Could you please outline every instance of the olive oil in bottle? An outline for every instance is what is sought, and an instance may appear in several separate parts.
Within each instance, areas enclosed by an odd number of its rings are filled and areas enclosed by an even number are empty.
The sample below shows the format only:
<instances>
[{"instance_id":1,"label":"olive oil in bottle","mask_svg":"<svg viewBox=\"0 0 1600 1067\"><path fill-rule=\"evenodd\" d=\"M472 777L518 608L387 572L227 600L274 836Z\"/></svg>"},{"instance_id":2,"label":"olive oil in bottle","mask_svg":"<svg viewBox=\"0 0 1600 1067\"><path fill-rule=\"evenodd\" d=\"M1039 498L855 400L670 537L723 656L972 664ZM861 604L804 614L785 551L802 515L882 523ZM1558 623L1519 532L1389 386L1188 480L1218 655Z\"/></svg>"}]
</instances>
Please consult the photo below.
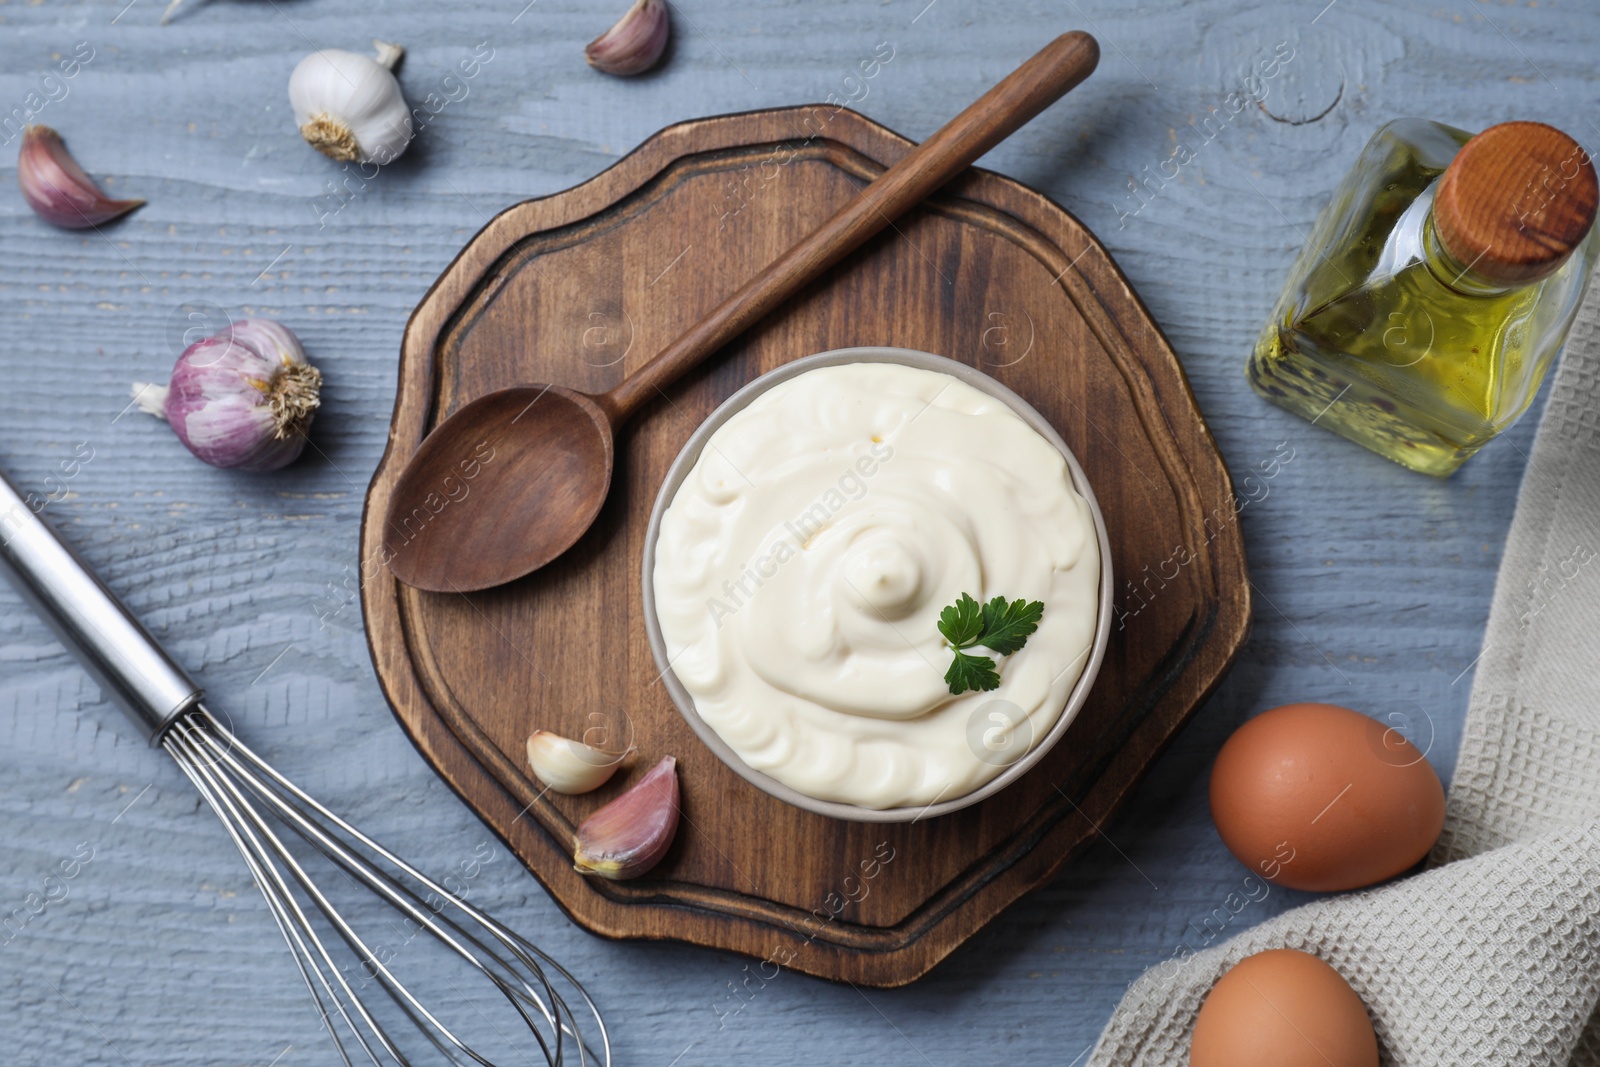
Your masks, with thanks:
<instances>
[{"instance_id":1,"label":"olive oil in bottle","mask_svg":"<svg viewBox=\"0 0 1600 1067\"><path fill-rule=\"evenodd\" d=\"M1591 159L1575 141L1549 126L1527 122L1503 123L1475 136L1439 123L1405 118L1378 130L1323 212L1249 361L1248 380L1264 397L1416 471L1446 476L1526 411L1567 332L1600 249L1600 233L1593 225L1600 188Z\"/></svg>"}]
</instances>

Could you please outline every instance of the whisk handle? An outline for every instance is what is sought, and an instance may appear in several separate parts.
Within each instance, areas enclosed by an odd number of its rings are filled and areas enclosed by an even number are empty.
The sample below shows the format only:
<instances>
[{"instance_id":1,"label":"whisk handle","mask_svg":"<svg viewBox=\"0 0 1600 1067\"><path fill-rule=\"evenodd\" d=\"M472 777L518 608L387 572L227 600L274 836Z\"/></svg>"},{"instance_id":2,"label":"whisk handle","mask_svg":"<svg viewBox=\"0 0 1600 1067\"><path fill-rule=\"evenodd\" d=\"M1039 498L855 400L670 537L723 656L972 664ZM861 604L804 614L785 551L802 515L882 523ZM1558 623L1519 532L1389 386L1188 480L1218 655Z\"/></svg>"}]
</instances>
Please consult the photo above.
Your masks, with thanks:
<instances>
[{"instance_id":1,"label":"whisk handle","mask_svg":"<svg viewBox=\"0 0 1600 1067\"><path fill-rule=\"evenodd\" d=\"M113 699L153 744L168 725L199 701L201 690L73 550L69 548L38 514L44 504L22 496L0 471L0 568L97 682L105 695Z\"/></svg>"}]
</instances>

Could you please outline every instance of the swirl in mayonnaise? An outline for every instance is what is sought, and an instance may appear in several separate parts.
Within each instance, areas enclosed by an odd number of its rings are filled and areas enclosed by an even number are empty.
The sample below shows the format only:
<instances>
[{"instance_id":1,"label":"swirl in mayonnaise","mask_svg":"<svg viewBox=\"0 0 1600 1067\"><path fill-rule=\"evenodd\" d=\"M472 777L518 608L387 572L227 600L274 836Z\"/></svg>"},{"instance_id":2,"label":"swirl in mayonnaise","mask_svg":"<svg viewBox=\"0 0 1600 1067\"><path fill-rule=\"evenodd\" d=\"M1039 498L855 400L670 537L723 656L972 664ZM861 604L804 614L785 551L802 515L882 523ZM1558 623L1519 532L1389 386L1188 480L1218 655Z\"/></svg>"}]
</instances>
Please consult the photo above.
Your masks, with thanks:
<instances>
[{"instance_id":1,"label":"swirl in mayonnaise","mask_svg":"<svg viewBox=\"0 0 1600 1067\"><path fill-rule=\"evenodd\" d=\"M1089 658L1098 614L1100 563L1093 511L1075 490L1062 453L1001 401L948 375L892 363L859 363L816 368L770 388L715 430L661 518L652 578L656 612L671 668L690 695L700 717L750 766L810 797L881 810L957 799L990 781L1051 730ZM953 655L937 628L939 612L962 595L1043 601L1043 619L1023 650L999 657L1000 689L952 696L943 677Z\"/></svg>"}]
</instances>

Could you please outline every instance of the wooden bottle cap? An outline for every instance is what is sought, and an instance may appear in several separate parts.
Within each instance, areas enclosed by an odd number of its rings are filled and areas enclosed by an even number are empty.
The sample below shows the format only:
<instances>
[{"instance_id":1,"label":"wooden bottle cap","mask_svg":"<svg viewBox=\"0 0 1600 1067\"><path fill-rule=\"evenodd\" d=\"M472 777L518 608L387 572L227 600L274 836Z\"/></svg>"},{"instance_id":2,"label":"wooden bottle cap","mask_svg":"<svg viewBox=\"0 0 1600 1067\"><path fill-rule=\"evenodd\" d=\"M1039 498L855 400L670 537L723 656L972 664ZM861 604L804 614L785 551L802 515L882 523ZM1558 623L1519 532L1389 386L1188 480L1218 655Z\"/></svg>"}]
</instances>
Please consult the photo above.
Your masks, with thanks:
<instances>
[{"instance_id":1,"label":"wooden bottle cap","mask_svg":"<svg viewBox=\"0 0 1600 1067\"><path fill-rule=\"evenodd\" d=\"M1450 163L1440 181L1433 210L1436 232L1446 251L1474 273L1499 284L1523 284L1541 279L1558 269L1587 234L1595 218L1600 191L1595 168L1586 151L1568 135L1543 123L1519 121L1496 125L1471 138Z\"/></svg>"}]
</instances>

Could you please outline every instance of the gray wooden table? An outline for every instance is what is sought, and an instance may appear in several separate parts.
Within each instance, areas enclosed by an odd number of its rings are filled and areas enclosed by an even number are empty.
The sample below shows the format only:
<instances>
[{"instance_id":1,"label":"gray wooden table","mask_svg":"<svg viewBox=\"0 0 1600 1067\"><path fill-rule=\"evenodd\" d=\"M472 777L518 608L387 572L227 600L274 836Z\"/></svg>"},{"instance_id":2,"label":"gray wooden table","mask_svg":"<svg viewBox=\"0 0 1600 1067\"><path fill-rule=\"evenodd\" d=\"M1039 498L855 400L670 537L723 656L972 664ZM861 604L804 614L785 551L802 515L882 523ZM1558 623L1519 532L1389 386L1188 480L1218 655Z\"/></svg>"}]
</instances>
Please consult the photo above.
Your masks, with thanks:
<instances>
[{"instance_id":1,"label":"gray wooden table","mask_svg":"<svg viewBox=\"0 0 1600 1067\"><path fill-rule=\"evenodd\" d=\"M883 40L895 53L857 108L909 136L924 137L1057 31L1077 26L1099 35L1105 59L1090 81L984 161L1047 192L1099 232L1173 341L1237 478L1288 442L1295 456L1241 514L1259 604L1252 639L1234 672L1087 854L909 989L864 992L787 973L735 1000L742 959L679 945L604 942L573 927L504 849L476 880L473 897L535 939L589 982L611 1019L625 1064L1072 1062L1089 1047L1129 981L1170 954L1243 878L1207 817L1206 770L1222 739L1249 714L1290 699L1330 700L1405 722L1448 776L1500 554L1535 423L1532 416L1446 483L1410 474L1261 402L1245 387L1242 362L1314 215L1372 130L1391 117L1422 114L1473 129L1516 117L1549 121L1594 146L1600 13L1578 2L1479 0L1113 3L1108 0L682 0L664 71L636 82L608 79L584 67L580 48L619 13L625 0L496 0L455 7L418 0L193 0L170 26L157 25L162 0L0 0L0 113L53 125L107 188L150 204L102 233L54 231L32 217L9 183L0 192L0 459L22 487L36 490L77 447L94 454L47 513L232 715L241 734L308 788L431 871L452 869L490 835L420 760L383 705L351 597L363 488L385 442L400 334L409 311L456 250L499 208L588 179L661 126L686 118L846 95L849 72ZM0 942L0 1027L6 1063L299 1065L334 1060L302 987L234 850L174 765L146 749L9 589L0 591L0 914L22 906L61 859L93 849L67 895ZM126 409L128 382L165 375L191 310L280 317L301 334L329 381L313 457L277 475L246 477L202 467L159 423ZM285 99L288 71L312 47L364 48L375 35L409 46L402 79L411 99L452 95L401 163L331 200L337 169L298 141ZM1261 104L1201 133L1205 118L1282 44L1293 51ZM1182 142L1196 157L1140 201L1129 193ZM494 56L462 90L443 79L484 41ZM1278 890L1235 920L1242 928L1301 899ZM77 47L93 51L74 79L47 83L42 77Z\"/></svg>"}]
</instances>

